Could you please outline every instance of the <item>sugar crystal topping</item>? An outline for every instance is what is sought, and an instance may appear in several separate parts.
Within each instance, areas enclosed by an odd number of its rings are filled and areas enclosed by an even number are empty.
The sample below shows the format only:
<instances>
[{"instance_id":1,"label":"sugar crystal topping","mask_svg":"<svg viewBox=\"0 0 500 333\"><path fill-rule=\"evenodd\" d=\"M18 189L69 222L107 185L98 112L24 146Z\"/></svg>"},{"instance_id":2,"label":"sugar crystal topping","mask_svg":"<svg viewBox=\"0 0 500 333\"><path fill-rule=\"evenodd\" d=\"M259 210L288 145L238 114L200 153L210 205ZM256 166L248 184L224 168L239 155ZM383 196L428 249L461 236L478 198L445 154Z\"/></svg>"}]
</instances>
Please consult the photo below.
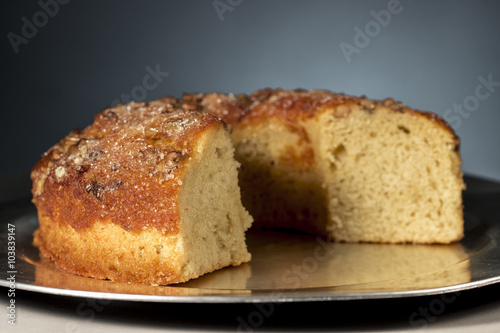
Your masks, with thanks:
<instances>
[{"instance_id":1,"label":"sugar crystal topping","mask_svg":"<svg viewBox=\"0 0 500 333\"><path fill-rule=\"evenodd\" d=\"M97 220L111 220L127 230L143 229L151 225L168 234L177 230L178 215L176 202L182 182L185 166L197 152L197 141L200 133L208 127L221 122L211 115L179 106L173 99L166 98L149 103L131 103L110 108L94 116L94 123L82 131L74 131L48 151L33 171L35 203L41 205L47 213L54 215L52 219L66 221L76 228L87 227ZM81 204L75 204L75 200Z\"/></svg>"}]
</instances>

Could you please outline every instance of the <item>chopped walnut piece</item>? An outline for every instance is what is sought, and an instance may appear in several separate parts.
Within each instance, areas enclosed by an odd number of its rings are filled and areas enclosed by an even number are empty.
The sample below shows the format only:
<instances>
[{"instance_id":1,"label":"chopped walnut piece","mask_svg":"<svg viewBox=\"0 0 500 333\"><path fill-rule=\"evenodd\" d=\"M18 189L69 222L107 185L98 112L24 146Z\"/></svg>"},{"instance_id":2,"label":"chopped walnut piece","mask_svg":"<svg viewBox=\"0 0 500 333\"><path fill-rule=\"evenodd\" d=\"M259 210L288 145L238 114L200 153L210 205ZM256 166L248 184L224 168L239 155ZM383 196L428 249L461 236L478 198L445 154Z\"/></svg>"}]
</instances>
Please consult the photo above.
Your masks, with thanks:
<instances>
[{"instance_id":1,"label":"chopped walnut piece","mask_svg":"<svg viewBox=\"0 0 500 333\"><path fill-rule=\"evenodd\" d=\"M88 158L91 160L96 160L101 156L103 152L99 150L95 149L93 150L89 153Z\"/></svg>"},{"instance_id":2,"label":"chopped walnut piece","mask_svg":"<svg viewBox=\"0 0 500 333\"><path fill-rule=\"evenodd\" d=\"M181 152L175 151L175 150L168 153L165 159L165 162L170 166L175 166L179 161L181 156L182 156Z\"/></svg>"},{"instance_id":3,"label":"chopped walnut piece","mask_svg":"<svg viewBox=\"0 0 500 333\"><path fill-rule=\"evenodd\" d=\"M185 110L192 111L197 110L198 107L197 106L195 103L188 103L186 102L182 104L182 108Z\"/></svg>"},{"instance_id":4,"label":"chopped walnut piece","mask_svg":"<svg viewBox=\"0 0 500 333\"><path fill-rule=\"evenodd\" d=\"M117 116L116 112L109 110L107 110L103 112L103 114L106 118L111 119L116 119L118 118L118 114Z\"/></svg>"},{"instance_id":5,"label":"chopped walnut piece","mask_svg":"<svg viewBox=\"0 0 500 333\"><path fill-rule=\"evenodd\" d=\"M383 99L382 104L383 106L388 107L396 111L403 112L403 111L406 107L407 106L403 103L395 100L391 98L388 98L384 100Z\"/></svg>"},{"instance_id":6,"label":"chopped walnut piece","mask_svg":"<svg viewBox=\"0 0 500 333\"><path fill-rule=\"evenodd\" d=\"M62 166L58 166L55 171L55 174L58 180L60 180L66 173L66 171L64 167Z\"/></svg>"},{"instance_id":7,"label":"chopped walnut piece","mask_svg":"<svg viewBox=\"0 0 500 333\"><path fill-rule=\"evenodd\" d=\"M106 190L107 189L112 191L117 189L121 187L122 185L122 181L118 180L114 180L106 186Z\"/></svg>"},{"instance_id":8,"label":"chopped walnut piece","mask_svg":"<svg viewBox=\"0 0 500 333\"><path fill-rule=\"evenodd\" d=\"M364 108L362 109L371 113L375 108L376 106L374 101L372 100L367 99L363 97L359 100L360 107Z\"/></svg>"},{"instance_id":9,"label":"chopped walnut piece","mask_svg":"<svg viewBox=\"0 0 500 333\"><path fill-rule=\"evenodd\" d=\"M337 106L334 115L336 118L340 118L344 117L351 112L351 109L349 105L342 104L342 105Z\"/></svg>"},{"instance_id":10,"label":"chopped walnut piece","mask_svg":"<svg viewBox=\"0 0 500 333\"><path fill-rule=\"evenodd\" d=\"M51 156L53 160L59 160L61 157L61 152L59 150L55 149L52 152Z\"/></svg>"},{"instance_id":11,"label":"chopped walnut piece","mask_svg":"<svg viewBox=\"0 0 500 333\"><path fill-rule=\"evenodd\" d=\"M86 189L87 193L92 193L98 200L102 200L104 192L104 187L98 184L99 183L95 180L92 181L92 182L87 185L85 189Z\"/></svg>"}]
</instances>

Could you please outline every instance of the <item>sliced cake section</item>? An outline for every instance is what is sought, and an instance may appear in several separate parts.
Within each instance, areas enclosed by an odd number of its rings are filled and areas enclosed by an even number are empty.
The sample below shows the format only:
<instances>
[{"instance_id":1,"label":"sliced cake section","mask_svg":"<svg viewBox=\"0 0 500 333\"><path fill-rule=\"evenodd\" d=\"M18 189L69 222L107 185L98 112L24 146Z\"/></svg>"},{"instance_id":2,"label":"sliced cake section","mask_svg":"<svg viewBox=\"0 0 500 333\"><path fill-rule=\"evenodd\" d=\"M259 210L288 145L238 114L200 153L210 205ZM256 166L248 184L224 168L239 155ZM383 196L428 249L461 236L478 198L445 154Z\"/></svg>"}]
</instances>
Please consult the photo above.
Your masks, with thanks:
<instances>
[{"instance_id":1,"label":"sliced cake section","mask_svg":"<svg viewBox=\"0 0 500 333\"><path fill-rule=\"evenodd\" d=\"M176 106L172 99L167 98L149 103L131 103L110 108L95 116L94 123L82 131L73 132L45 153L32 172L33 188L33 201L37 207L40 225L35 234L35 244L39 246L42 255L53 260L58 267L79 275L116 281L152 284L166 284L183 282L220 268L249 261L251 257L245 245L245 233L253 220L241 204L237 175L238 163L233 159L234 150L226 124L209 114Z\"/></svg>"}]
</instances>

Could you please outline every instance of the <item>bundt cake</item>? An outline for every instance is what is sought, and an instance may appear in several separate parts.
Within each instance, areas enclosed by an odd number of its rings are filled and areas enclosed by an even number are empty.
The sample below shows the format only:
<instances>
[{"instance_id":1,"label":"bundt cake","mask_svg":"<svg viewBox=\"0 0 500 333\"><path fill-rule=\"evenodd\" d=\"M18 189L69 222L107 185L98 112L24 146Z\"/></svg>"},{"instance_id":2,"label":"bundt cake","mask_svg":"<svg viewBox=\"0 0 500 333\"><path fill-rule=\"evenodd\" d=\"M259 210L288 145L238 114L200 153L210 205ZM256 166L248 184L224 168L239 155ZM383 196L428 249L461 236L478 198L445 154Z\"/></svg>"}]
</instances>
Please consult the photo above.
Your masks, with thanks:
<instances>
[{"instance_id":1,"label":"bundt cake","mask_svg":"<svg viewBox=\"0 0 500 333\"><path fill-rule=\"evenodd\" d=\"M392 99L378 101L320 90L297 90L265 89L254 92L251 96L214 93L202 94L185 94L182 103L213 114L233 126L232 136L236 149L235 157L241 164L239 178L243 203L253 217L255 227L295 229L327 236L335 241L397 243L448 243L459 240L463 235L462 191L464 184L460 169L459 140L450 127L437 115L427 112L420 112Z\"/></svg>"}]
</instances>

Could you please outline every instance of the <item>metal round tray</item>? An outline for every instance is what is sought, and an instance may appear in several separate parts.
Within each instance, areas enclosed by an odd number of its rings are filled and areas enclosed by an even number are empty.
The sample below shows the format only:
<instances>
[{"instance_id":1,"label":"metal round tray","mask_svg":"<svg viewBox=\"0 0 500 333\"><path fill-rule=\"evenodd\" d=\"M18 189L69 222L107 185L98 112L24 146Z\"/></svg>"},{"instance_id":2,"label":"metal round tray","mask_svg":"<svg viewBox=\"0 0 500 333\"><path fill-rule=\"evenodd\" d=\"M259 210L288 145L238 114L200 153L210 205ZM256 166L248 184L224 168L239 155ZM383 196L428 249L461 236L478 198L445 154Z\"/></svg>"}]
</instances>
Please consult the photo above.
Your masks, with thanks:
<instances>
[{"instance_id":1,"label":"metal round tray","mask_svg":"<svg viewBox=\"0 0 500 333\"><path fill-rule=\"evenodd\" d=\"M397 245L328 243L314 236L274 232L251 232L247 235L248 245L253 257L250 263L223 269L182 284L167 286L152 286L111 282L76 276L57 269L52 262L40 259L37 248L32 245L32 234L38 223L34 207L27 199L0 205L1 230L0 265L0 286L42 293L101 299L158 302L216 303L279 302L374 299L429 295L469 289L500 282L500 214L490 214L500 210L500 194L485 196L469 195L465 213L466 236L461 242L449 245ZM16 258L14 266L9 268L7 249L7 224L15 225ZM476 212L487 212L491 217L486 217ZM15 286L9 278L15 276Z\"/></svg>"}]
</instances>

